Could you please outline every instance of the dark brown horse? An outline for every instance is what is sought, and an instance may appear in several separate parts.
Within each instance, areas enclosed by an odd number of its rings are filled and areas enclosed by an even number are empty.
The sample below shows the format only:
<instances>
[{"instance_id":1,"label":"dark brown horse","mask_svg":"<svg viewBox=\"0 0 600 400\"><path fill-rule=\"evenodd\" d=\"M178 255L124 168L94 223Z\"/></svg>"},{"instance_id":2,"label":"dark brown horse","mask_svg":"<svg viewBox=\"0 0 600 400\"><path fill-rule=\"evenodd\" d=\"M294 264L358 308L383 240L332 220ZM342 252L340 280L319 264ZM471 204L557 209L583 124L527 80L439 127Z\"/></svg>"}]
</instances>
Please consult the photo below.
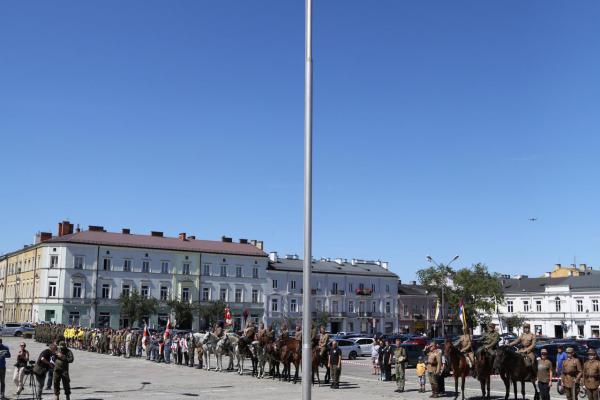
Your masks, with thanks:
<instances>
[{"instance_id":1,"label":"dark brown horse","mask_svg":"<svg viewBox=\"0 0 600 400\"><path fill-rule=\"evenodd\" d=\"M516 353L512 347L507 346L499 347L496 353L494 363L494 369L499 371L500 376L504 383L506 391L505 400L508 400L510 391L510 383L513 383L515 400L517 400L517 381L521 381L521 390L523 399L525 399L525 381L531 381L533 385L535 393L534 397L536 400L540 397L536 386L537 370L537 366L535 362L530 366L526 365L523 355Z\"/></svg>"},{"instance_id":2,"label":"dark brown horse","mask_svg":"<svg viewBox=\"0 0 600 400\"><path fill-rule=\"evenodd\" d=\"M490 399L490 394L491 376L493 372L493 361L494 355L485 349L482 349L476 353L476 374L481 386L482 394L482 398Z\"/></svg>"},{"instance_id":3,"label":"dark brown horse","mask_svg":"<svg viewBox=\"0 0 600 400\"><path fill-rule=\"evenodd\" d=\"M297 383L299 371L301 360L301 346L300 341L293 338L288 338L284 339L280 339L281 349L281 360L284 365L283 373L284 377L289 381L291 380L291 364L294 364L295 368L295 372L293 382Z\"/></svg>"},{"instance_id":4,"label":"dark brown horse","mask_svg":"<svg viewBox=\"0 0 600 400\"><path fill-rule=\"evenodd\" d=\"M444 354L450 365L455 382L455 398L459 397L458 396L458 383L459 377L461 380L461 391L462 399L464 399L465 380L469 373L469 368L468 363L465 356L453 345L451 341L447 340L444 345Z\"/></svg>"},{"instance_id":5,"label":"dark brown horse","mask_svg":"<svg viewBox=\"0 0 600 400\"><path fill-rule=\"evenodd\" d=\"M325 366L326 370L324 378L324 384L328 384L330 380L330 368L328 367L328 363L329 349L325 346L325 351L322 356L319 348L313 345L312 352L312 383L315 384L315 375L316 373L317 382L320 386L319 367L320 365Z\"/></svg>"}]
</instances>

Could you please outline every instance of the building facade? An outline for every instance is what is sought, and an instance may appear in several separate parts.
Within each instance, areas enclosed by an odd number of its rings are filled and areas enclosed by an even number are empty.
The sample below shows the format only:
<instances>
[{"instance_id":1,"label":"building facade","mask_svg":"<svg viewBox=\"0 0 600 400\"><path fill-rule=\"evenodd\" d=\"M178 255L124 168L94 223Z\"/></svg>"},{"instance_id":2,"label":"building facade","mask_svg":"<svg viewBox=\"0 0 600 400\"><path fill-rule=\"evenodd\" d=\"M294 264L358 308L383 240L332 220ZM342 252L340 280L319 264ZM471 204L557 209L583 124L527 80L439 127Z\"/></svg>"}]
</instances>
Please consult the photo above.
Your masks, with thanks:
<instances>
[{"instance_id":1,"label":"building facade","mask_svg":"<svg viewBox=\"0 0 600 400\"><path fill-rule=\"evenodd\" d=\"M388 270L388 262L356 260L349 261L339 258L334 260L328 259L315 260L312 264L311 289L313 300L312 320L319 324L325 324L327 329L331 332L389 333L396 332L398 328L397 311L397 294L398 276ZM286 323L291 328L300 323L302 316L302 297L304 288L302 279L303 261L295 255L289 255L283 258L278 257L277 252L270 252L265 293L265 323L279 325Z\"/></svg>"},{"instance_id":2,"label":"building facade","mask_svg":"<svg viewBox=\"0 0 600 400\"><path fill-rule=\"evenodd\" d=\"M400 281L398 283L398 324L400 333L425 333L431 336L436 336L436 328L441 328L441 321L434 321L437 300L437 296L433 293L429 293L423 286L419 285L415 281L405 284Z\"/></svg>"}]
</instances>

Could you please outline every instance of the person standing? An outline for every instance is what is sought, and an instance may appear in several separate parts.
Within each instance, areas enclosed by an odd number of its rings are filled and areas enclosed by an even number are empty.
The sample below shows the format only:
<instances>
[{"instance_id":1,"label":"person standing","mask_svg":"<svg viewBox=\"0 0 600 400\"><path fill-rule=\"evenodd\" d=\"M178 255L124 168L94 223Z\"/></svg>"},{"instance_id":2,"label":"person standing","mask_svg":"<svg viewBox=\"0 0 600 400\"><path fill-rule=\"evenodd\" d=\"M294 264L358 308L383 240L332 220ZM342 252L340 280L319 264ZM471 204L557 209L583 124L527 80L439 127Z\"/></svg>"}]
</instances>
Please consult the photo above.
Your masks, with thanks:
<instances>
[{"instance_id":1,"label":"person standing","mask_svg":"<svg viewBox=\"0 0 600 400\"><path fill-rule=\"evenodd\" d=\"M23 391L24 387L24 372L29 360L29 353L26 349L26 345L23 341L20 344L20 349L18 354L13 377L13 381L17 387L16 395L19 395Z\"/></svg>"},{"instance_id":2,"label":"person standing","mask_svg":"<svg viewBox=\"0 0 600 400\"><path fill-rule=\"evenodd\" d=\"M381 339L379 340L378 355L378 359L379 373L380 377L378 378L382 381L384 381L385 374L384 359L384 353L385 345L384 341Z\"/></svg>"},{"instance_id":3,"label":"person standing","mask_svg":"<svg viewBox=\"0 0 600 400\"><path fill-rule=\"evenodd\" d=\"M434 398L439 396L438 381L438 376L441 375L441 370L442 362L440 352L438 351L437 344L434 342L431 346L428 354L427 363L428 376L432 391L432 395L430 397Z\"/></svg>"},{"instance_id":4,"label":"person standing","mask_svg":"<svg viewBox=\"0 0 600 400\"><path fill-rule=\"evenodd\" d=\"M330 368L332 380L331 389L339 389L339 381L341 373L342 363L342 355L341 351L337 346L337 341L334 340L331 345L331 351L329 352L328 367Z\"/></svg>"},{"instance_id":5,"label":"person standing","mask_svg":"<svg viewBox=\"0 0 600 400\"><path fill-rule=\"evenodd\" d=\"M0 394L2 399L5 399L5 387L6 365L6 359L11 357L10 351L8 347L2 343L2 339L0 339Z\"/></svg>"},{"instance_id":6,"label":"person standing","mask_svg":"<svg viewBox=\"0 0 600 400\"><path fill-rule=\"evenodd\" d=\"M393 352L389 340L386 340L385 343L383 358L383 363L385 367L385 371L384 378L385 381L391 381L391 365L393 356Z\"/></svg>"},{"instance_id":7,"label":"person standing","mask_svg":"<svg viewBox=\"0 0 600 400\"><path fill-rule=\"evenodd\" d=\"M406 350L405 348L401 346L401 339L397 337L396 342L396 348L394 351L394 356L396 364L396 377L397 389L394 391L399 393L404 392L405 382L405 372L407 359Z\"/></svg>"},{"instance_id":8,"label":"person standing","mask_svg":"<svg viewBox=\"0 0 600 400\"><path fill-rule=\"evenodd\" d=\"M566 348L567 358L563 363L562 373L561 378L567 399L568 400L577 400L578 394L578 386L582 373L582 368L581 363L578 358L574 357L574 349L571 347Z\"/></svg>"},{"instance_id":9,"label":"person standing","mask_svg":"<svg viewBox=\"0 0 600 400\"><path fill-rule=\"evenodd\" d=\"M447 359L442 349L437 349L438 352L440 356L441 364L441 370L438 376L438 396L441 397L445 396L445 380L447 368ZM449 339L445 340L449 341Z\"/></svg>"},{"instance_id":10,"label":"person standing","mask_svg":"<svg viewBox=\"0 0 600 400\"><path fill-rule=\"evenodd\" d=\"M562 373L563 362L567 359L567 355L563 350L563 346L559 346L557 347L556 366L556 376L560 376Z\"/></svg>"},{"instance_id":11,"label":"person standing","mask_svg":"<svg viewBox=\"0 0 600 400\"><path fill-rule=\"evenodd\" d=\"M188 343L189 358L189 362L188 366L190 367L194 367L194 361L196 354L196 345L194 340L193 333L189 333L187 341Z\"/></svg>"},{"instance_id":12,"label":"person standing","mask_svg":"<svg viewBox=\"0 0 600 400\"><path fill-rule=\"evenodd\" d=\"M422 356L420 356L418 360L418 362L416 366L416 375L417 375L420 387L419 392L424 393L425 391L425 387L426 381L425 383L426 366L425 364Z\"/></svg>"},{"instance_id":13,"label":"person standing","mask_svg":"<svg viewBox=\"0 0 600 400\"><path fill-rule=\"evenodd\" d=\"M540 358L537 364L537 379L538 387L540 394L541 400L550 400L550 388L552 384L552 362L547 358L548 354L547 349L543 348L540 353Z\"/></svg>"},{"instance_id":14,"label":"person standing","mask_svg":"<svg viewBox=\"0 0 600 400\"><path fill-rule=\"evenodd\" d=\"M379 350L380 346L378 340L374 339L373 345L372 347L371 358L373 369L372 375L378 375L379 373Z\"/></svg>"},{"instance_id":15,"label":"person standing","mask_svg":"<svg viewBox=\"0 0 600 400\"><path fill-rule=\"evenodd\" d=\"M46 374L54 368L54 361L53 361L56 350L56 344L51 343L48 348L42 351L39 356L34 366L33 371L36 381L36 400L41 400L43 392Z\"/></svg>"},{"instance_id":16,"label":"person standing","mask_svg":"<svg viewBox=\"0 0 600 400\"><path fill-rule=\"evenodd\" d=\"M55 364L53 377L53 381L55 400L59 400L61 382L62 382L66 400L70 400L71 388L70 388L69 365L75 360L72 351L67 346L64 341L59 343L58 350L55 359Z\"/></svg>"},{"instance_id":17,"label":"person standing","mask_svg":"<svg viewBox=\"0 0 600 400\"><path fill-rule=\"evenodd\" d=\"M589 400L598 400L598 389L600 385L600 361L598 360L598 356L595 350L589 347L587 354L589 359L585 363L583 367L583 375L582 380Z\"/></svg>"}]
</instances>

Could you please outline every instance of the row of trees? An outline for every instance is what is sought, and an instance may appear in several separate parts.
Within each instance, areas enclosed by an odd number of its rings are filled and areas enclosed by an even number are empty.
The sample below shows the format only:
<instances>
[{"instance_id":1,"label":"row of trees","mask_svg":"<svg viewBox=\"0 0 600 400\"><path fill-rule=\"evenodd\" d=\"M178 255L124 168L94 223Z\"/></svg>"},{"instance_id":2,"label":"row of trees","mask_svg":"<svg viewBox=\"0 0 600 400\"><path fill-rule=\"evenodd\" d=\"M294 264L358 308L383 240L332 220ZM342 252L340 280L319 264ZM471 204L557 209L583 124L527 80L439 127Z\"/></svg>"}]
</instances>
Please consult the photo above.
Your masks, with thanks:
<instances>
[{"instance_id":1,"label":"row of trees","mask_svg":"<svg viewBox=\"0 0 600 400\"><path fill-rule=\"evenodd\" d=\"M208 302L207 305L201 306L197 303L192 303L178 299L161 302L154 298L143 297L135 288L129 295L121 295L118 301L121 308L121 312L129 317L129 323L131 327L136 326L136 322L141 322L144 317L152 314L156 314L159 309L167 309L169 313L174 314L177 325L181 327L191 327L194 315L197 315L205 321L208 325L213 325L224 318L224 313L226 306L224 302L220 301Z\"/></svg>"}]
</instances>

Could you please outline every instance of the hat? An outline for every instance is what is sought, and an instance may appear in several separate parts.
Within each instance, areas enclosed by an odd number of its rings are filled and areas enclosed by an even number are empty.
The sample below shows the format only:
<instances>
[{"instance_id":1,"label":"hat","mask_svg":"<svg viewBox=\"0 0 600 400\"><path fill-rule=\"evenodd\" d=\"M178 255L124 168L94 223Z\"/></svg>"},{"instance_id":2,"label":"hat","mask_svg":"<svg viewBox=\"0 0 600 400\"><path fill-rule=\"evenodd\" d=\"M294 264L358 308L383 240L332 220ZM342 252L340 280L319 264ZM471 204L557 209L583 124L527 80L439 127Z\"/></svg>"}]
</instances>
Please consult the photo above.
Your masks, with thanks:
<instances>
[{"instance_id":1,"label":"hat","mask_svg":"<svg viewBox=\"0 0 600 400\"><path fill-rule=\"evenodd\" d=\"M543 348L542 350L541 348L541 354L547 354L548 353L547 349Z\"/></svg>"},{"instance_id":2,"label":"hat","mask_svg":"<svg viewBox=\"0 0 600 400\"><path fill-rule=\"evenodd\" d=\"M575 350L571 347L567 347L566 352L567 353L573 353L574 351Z\"/></svg>"},{"instance_id":3,"label":"hat","mask_svg":"<svg viewBox=\"0 0 600 400\"><path fill-rule=\"evenodd\" d=\"M594 349L590 348L589 348L587 352L588 355L597 355L596 351Z\"/></svg>"},{"instance_id":4,"label":"hat","mask_svg":"<svg viewBox=\"0 0 600 400\"><path fill-rule=\"evenodd\" d=\"M530 324L528 323L524 323L522 327L525 328L530 328Z\"/></svg>"}]
</instances>

